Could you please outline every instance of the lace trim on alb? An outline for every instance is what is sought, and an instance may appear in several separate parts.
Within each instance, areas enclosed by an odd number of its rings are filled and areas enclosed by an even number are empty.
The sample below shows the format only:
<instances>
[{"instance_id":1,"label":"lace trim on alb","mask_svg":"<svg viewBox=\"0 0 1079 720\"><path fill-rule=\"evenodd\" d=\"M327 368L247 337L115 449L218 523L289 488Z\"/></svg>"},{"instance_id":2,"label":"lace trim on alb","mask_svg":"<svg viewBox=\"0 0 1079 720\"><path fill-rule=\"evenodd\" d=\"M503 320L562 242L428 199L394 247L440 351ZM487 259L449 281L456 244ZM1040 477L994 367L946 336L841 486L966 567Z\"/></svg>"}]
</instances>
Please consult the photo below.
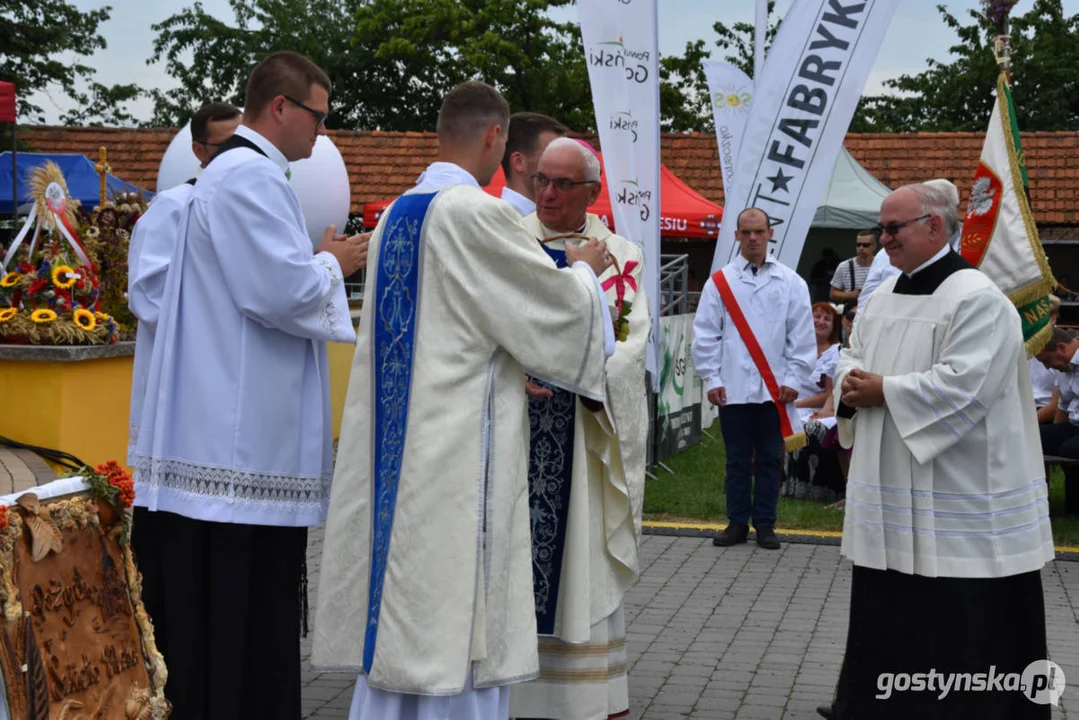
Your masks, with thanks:
<instances>
[{"instance_id":1,"label":"lace trim on alb","mask_svg":"<svg viewBox=\"0 0 1079 720\"><path fill-rule=\"evenodd\" d=\"M334 296L332 292L325 303L319 308L318 315L319 323L324 331L331 333L337 328L340 322L340 313L334 301ZM329 272L331 288L335 288L344 281L339 265L325 255L319 254L314 257L315 262L324 268Z\"/></svg>"},{"instance_id":2,"label":"lace trim on alb","mask_svg":"<svg viewBox=\"0 0 1079 720\"><path fill-rule=\"evenodd\" d=\"M243 506L267 508L271 506L279 509L321 506L329 498L332 474L326 473L319 477L301 477L289 475L276 475L202 465L178 460L152 458L143 455L136 457L134 481L147 486L212 497L228 498L230 502Z\"/></svg>"}]
</instances>

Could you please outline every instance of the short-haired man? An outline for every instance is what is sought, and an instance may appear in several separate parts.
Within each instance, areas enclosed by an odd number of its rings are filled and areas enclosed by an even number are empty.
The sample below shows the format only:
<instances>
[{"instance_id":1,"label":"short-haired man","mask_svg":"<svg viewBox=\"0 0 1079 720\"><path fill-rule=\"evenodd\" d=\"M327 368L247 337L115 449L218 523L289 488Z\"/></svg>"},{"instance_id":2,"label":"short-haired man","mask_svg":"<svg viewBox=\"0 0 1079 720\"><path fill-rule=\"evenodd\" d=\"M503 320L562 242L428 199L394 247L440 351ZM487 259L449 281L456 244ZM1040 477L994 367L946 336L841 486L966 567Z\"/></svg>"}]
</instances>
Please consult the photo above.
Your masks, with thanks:
<instances>
[{"instance_id":1,"label":"short-haired man","mask_svg":"<svg viewBox=\"0 0 1079 720\"><path fill-rule=\"evenodd\" d=\"M853 448L847 486L842 554L853 561L849 632L835 705L820 712L835 718L1049 718L1049 705L1037 705L1018 692L888 692L880 679L933 671L944 674L1023 673L1032 662L1046 659L1046 631L1040 569L1054 557L1046 490L1020 319L1013 304L990 280L951 249L947 241L955 222L955 208L941 189L921 184L899 188L882 201L879 223L884 249L902 275L884 282L860 307L849 348L842 352L836 373L836 406L841 444Z\"/></svg>"},{"instance_id":2,"label":"short-haired man","mask_svg":"<svg viewBox=\"0 0 1079 720\"><path fill-rule=\"evenodd\" d=\"M139 431L141 411L164 287L165 275L179 232L183 213L196 181L192 178L186 182L158 193L133 228L128 254L128 305L139 320L136 335L129 423L128 466L135 466L135 448ZM232 136L241 120L241 111L226 103L212 102L197 110L192 119L192 150L203 170L219 147ZM146 511L138 507L134 514L140 518Z\"/></svg>"},{"instance_id":3,"label":"short-haired man","mask_svg":"<svg viewBox=\"0 0 1079 720\"><path fill-rule=\"evenodd\" d=\"M1047 454L1079 459L1079 340L1061 327L1054 327L1049 343L1036 357L1045 368L1055 372L1056 378L1057 405L1052 422L1040 426L1042 451ZM1065 467L1066 497L1066 510L1069 514L1079 512L1079 472Z\"/></svg>"},{"instance_id":4,"label":"short-haired man","mask_svg":"<svg viewBox=\"0 0 1079 720\"><path fill-rule=\"evenodd\" d=\"M648 303L643 282L643 253L635 244L611 232L596 215L586 212L600 191L600 163L595 153L574 139L559 138L550 143L540 158L535 177L537 210L522 220L527 230L539 241L573 232L602 239L618 264L601 275L608 306L623 309L629 328L606 363L606 403L596 403L569 390L550 388L546 397L531 397L529 405L530 431L529 504L532 509L532 571L540 654L540 678L514 688L511 699L511 717L583 720L618 716L629 709L623 597L639 577L638 548L647 450L648 416L644 358L650 329ZM555 239L545 242L544 248L559 267L566 267L566 249L576 241Z\"/></svg>"},{"instance_id":5,"label":"short-haired man","mask_svg":"<svg viewBox=\"0 0 1079 720\"><path fill-rule=\"evenodd\" d=\"M540 156L551 141L568 134L568 128L553 118L539 113L529 112L519 112L510 116L509 129L505 152L501 162L506 183L501 194L502 199L512 205L524 217L535 211L536 199L533 176L536 172Z\"/></svg>"},{"instance_id":6,"label":"short-haired man","mask_svg":"<svg viewBox=\"0 0 1079 720\"><path fill-rule=\"evenodd\" d=\"M511 685L537 676L538 668L529 525L526 372L594 400L604 400L605 356L614 352L614 337L605 297L597 279L611 263L603 242L592 240L569 252L570 269L558 271L510 205L483 192L503 158L510 109L500 94L485 83L468 81L446 95L438 117L438 160L427 168L419 185L397 199L383 215L372 237L373 252L342 429L321 567L312 665L359 671L350 716L353 720L413 718L506 718Z\"/></svg>"},{"instance_id":7,"label":"short-haired man","mask_svg":"<svg viewBox=\"0 0 1079 720\"><path fill-rule=\"evenodd\" d=\"M961 250L960 246L962 226L958 219L959 194L955 184L946 179L939 178L927 181L923 184L942 193L942 197L949 208L949 220L950 226L943 229L948 235L948 242L951 248L958 254ZM900 270L891 263L888 253L884 252L878 252L872 263L868 276L863 284L858 303L864 303L881 283L885 280L900 274Z\"/></svg>"},{"instance_id":8,"label":"short-haired man","mask_svg":"<svg viewBox=\"0 0 1079 720\"><path fill-rule=\"evenodd\" d=\"M1040 425L1050 424L1056 421L1057 409L1061 407L1059 402L1060 394L1058 385L1062 372L1041 362L1038 356L1029 358L1028 365L1033 391L1033 395L1038 421ZM1049 325L1054 328L1059 319L1061 300L1055 295L1050 294L1049 298L1050 310ZM1065 412L1069 408L1064 407Z\"/></svg>"},{"instance_id":9,"label":"short-haired man","mask_svg":"<svg viewBox=\"0 0 1079 720\"><path fill-rule=\"evenodd\" d=\"M342 279L363 265L366 251L359 238L343 238L328 226L317 252L313 253L300 205L285 175L290 162L309 157L329 111L330 81L324 72L304 56L288 51L271 54L254 68L248 80L243 124L222 144L195 184L168 267L135 453L136 504L146 508L132 535L145 579L143 591L168 668L167 696L174 705L173 719L294 718L300 716L300 656L301 594L308 528L325 519L332 465L327 341L348 342L355 340Z\"/></svg>"},{"instance_id":10,"label":"short-haired man","mask_svg":"<svg viewBox=\"0 0 1079 720\"><path fill-rule=\"evenodd\" d=\"M794 405L798 391L815 367L816 347L808 286L793 270L781 264L768 249L773 233L767 213L751 207L738 214L736 236L742 250L736 258L705 283L694 321L693 359L697 371L706 385L708 401L719 407L721 428L726 448L726 493L728 526L712 543L720 547L747 542L750 520L757 532L757 544L764 549L778 549L781 545L774 531L781 478L781 462L784 449L783 416L790 422L796 420ZM748 343L735 319L742 316L755 342ZM721 281L730 289L727 297L719 286ZM750 350L752 344L761 348L761 356ZM774 384L779 390L775 396L768 387Z\"/></svg>"},{"instance_id":11,"label":"short-haired man","mask_svg":"<svg viewBox=\"0 0 1079 720\"><path fill-rule=\"evenodd\" d=\"M865 229L858 232L856 238L856 255L838 264L832 276L829 300L834 303L846 304L857 303L861 290L868 276L877 248L877 237L873 230Z\"/></svg>"}]
</instances>

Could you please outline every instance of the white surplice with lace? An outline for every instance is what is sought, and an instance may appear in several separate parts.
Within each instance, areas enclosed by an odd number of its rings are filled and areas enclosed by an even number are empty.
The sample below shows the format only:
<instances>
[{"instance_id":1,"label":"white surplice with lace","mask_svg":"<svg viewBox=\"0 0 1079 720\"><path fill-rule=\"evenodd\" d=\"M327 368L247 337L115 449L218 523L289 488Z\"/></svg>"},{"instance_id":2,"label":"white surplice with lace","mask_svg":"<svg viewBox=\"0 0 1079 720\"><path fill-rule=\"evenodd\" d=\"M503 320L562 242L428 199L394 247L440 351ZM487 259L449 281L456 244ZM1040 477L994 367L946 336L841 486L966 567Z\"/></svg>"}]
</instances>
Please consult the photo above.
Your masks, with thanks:
<instances>
[{"instance_id":1,"label":"white surplice with lace","mask_svg":"<svg viewBox=\"0 0 1079 720\"><path fill-rule=\"evenodd\" d=\"M313 254L299 202L286 178L287 160L268 140L242 124L236 132L264 152L242 147L222 153L203 171L190 199L170 261L147 379L135 456L136 505L207 521L298 527L318 525L326 517L332 464L331 422L326 341L354 342L340 264L328 253Z\"/></svg>"}]
</instances>

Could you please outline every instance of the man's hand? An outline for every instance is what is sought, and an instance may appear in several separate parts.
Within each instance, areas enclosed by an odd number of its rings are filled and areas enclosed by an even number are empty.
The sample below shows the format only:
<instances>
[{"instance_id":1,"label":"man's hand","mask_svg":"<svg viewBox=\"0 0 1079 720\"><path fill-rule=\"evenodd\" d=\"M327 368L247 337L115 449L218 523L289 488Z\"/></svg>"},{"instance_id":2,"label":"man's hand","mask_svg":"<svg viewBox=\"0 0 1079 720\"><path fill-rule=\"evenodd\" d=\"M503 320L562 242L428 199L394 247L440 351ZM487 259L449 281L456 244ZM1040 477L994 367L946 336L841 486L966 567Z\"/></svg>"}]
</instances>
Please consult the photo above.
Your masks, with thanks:
<instances>
[{"instance_id":1,"label":"man's hand","mask_svg":"<svg viewBox=\"0 0 1079 720\"><path fill-rule=\"evenodd\" d=\"M853 369L844 379L841 387L842 393L842 402L850 407L863 408L883 406L885 402L883 390L883 377L860 369Z\"/></svg>"},{"instance_id":2,"label":"man's hand","mask_svg":"<svg viewBox=\"0 0 1079 720\"><path fill-rule=\"evenodd\" d=\"M785 405L796 400L798 396L798 391L786 386L782 386L779 388L778 399L779 403Z\"/></svg>"},{"instance_id":3,"label":"man's hand","mask_svg":"<svg viewBox=\"0 0 1079 720\"><path fill-rule=\"evenodd\" d=\"M727 402L727 395L724 387L719 387L708 391L707 395L709 402L713 405L720 407L724 407Z\"/></svg>"},{"instance_id":4,"label":"man's hand","mask_svg":"<svg viewBox=\"0 0 1079 720\"><path fill-rule=\"evenodd\" d=\"M336 234L336 225L328 225L316 252L328 252L337 259L344 277L348 277L366 265L367 247L370 234L355 235L351 237Z\"/></svg>"},{"instance_id":5,"label":"man's hand","mask_svg":"<svg viewBox=\"0 0 1079 720\"><path fill-rule=\"evenodd\" d=\"M591 238L575 247L568 243L565 245L568 265L572 265L579 260L585 262L590 266L597 277L613 264L613 259L606 247L606 243L595 238Z\"/></svg>"},{"instance_id":6,"label":"man's hand","mask_svg":"<svg viewBox=\"0 0 1079 720\"><path fill-rule=\"evenodd\" d=\"M553 392L531 381L527 381L525 387L526 393L529 397L536 398L546 398L553 397Z\"/></svg>"}]
</instances>

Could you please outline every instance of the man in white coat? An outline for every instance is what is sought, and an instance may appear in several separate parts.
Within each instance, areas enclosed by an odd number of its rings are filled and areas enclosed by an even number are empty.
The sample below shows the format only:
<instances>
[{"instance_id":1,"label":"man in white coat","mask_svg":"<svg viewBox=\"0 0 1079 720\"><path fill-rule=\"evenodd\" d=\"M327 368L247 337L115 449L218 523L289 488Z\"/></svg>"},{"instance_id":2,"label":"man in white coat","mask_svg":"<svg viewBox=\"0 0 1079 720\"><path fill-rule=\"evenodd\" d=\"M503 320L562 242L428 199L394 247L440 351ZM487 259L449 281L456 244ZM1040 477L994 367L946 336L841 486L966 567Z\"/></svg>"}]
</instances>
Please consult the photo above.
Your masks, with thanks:
<instances>
[{"instance_id":1,"label":"man in white coat","mask_svg":"<svg viewBox=\"0 0 1079 720\"><path fill-rule=\"evenodd\" d=\"M524 217L536 210L536 193L533 182L540 156L551 141L568 133L567 127L555 119L543 114L531 112L520 112L511 114L505 153L501 162L506 184L501 191L501 198L510 204Z\"/></svg>"},{"instance_id":2,"label":"man in white coat","mask_svg":"<svg viewBox=\"0 0 1079 720\"><path fill-rule=\"evenodd\" d=\"M558 270L509 205L483 192L503 157L510 109L500 94L484 83L468 81L445 97L438 119L439 155L415 188L396 200L382 217L372 239L372 256L341 435L321 569L312 666L359 672L349 717L366 720L406 718L507 718L510 685L537 677L538 661L532 583L527 482L528 424L525 372L599 402L605 401L605 357L615 349L608 307L597 278L611 263L603 242L592 240L569 252L570 270Z\"/></svg>"},{"instance_id":3,"label":"man in white coat","mask_svg":"<svg viewBox=\"0 0 1079 720\"><path fill-rule=\"evenodd\" d=\"M995 284L947 245L955 208L941 189L924 184L899 188L881 203L880 222L883 247L902 274L884 282L862 308L848 348L841 353L835 380L841 444L852 449L841 554L854 561L848 640L834 707L821 712L835 718L1049 718L1051 705L1031 702L1040 690L1035 684L1029 695L998 680L981 689L971 677L1023 675L1030 665L1044 683L1053 682L1046 658L1046 630L1040 571L1054 556L1040 446L1019 314ZM939 675L938 686L918 693L900 677Z\"/></svg>"},{"instance_id":4,"label":"man in white coat","mask_svg":"<svg viewBox=\"0 0 1079 720\"><path fill-rule=\"evenodd\" d=\"M709 402L719 407L721 428L726 448L725 487L729 525L712 543L722 547L747 542L750 521L756 530L758 547L777 550L781 545L774 531L781 478L781 463L785 440L794 423L800 425L793 402L816 364L816 347L808 286L793 270L780 263L768 248L773 236L769 217L759 208L749 208L738 214L736 231L741 253L704 285L694 321L693 362L704 383ZM743 317L760 353L756 356L734 319L734 311ZM725 300L716 282L724 279L730 288L732 304Z\"/></svg>"},{"instance_id":5,"label":"man in white coat","mask_svg":"<svg viewBox=\"0 0 1079 720\"><path fill-rule=\"evenodd\" d=\"M342 280L364 264L360 240L339 237L328 227L318 251L313 254L299 202L286 177L289 162L309 157L328 112L330 80L314 63L297 53L279 51L256 65L247 83L244 121L202 172L188 202L167 271L135 451L136 504L149 510L133 528L140 566L155 565L156 583L143 585L144 598L160 611L153 617L156 636L169 670L166 694L174 706L174 719L297 718L300 713L300 639L307 529L324 521L333 459L326 342L355 339Z\"/></svg>"},{"instance_id":6,"label":"man in white coat","mask_svg":"<svg viewBox=\"0 0 1079 720\"><path fill-rule=\"evenodd\" d=\"M180 230L183 213L196 181L192 178L186 182L157 194L144 214L138 219L132 232L128 255L128 305L139 320L137 327L129 421L128 465L133 467L142 405L158 316L164 289L165 273ZM192 150L203 170L219 147L232 136L241 120L241 111L229 104L214 101L200 108L191 119ZM137 518L146 512L139 507L135 512Z\"/></svg>"},{"instance_id":7,"label":"man in white coat","mask_svg":"<svg viewBox=\"0 0 1079 720\"><path fill-rule=\"evenodd\" d=\"M645 355L650 327L648 302L643 287L643 253L635 244L613 233L588 209L601 191L598 156L574 139L560 138L551 142L540 158L535 179L537 211L524 219L525 228L540 240L572 232L602 239L617 262L600 277L608 305L625 318L627 328L607 362L606 400L602 403L550 386L545 397L532 397L529 410L531 431L529 478L532 542L532 567L540 657L539 679L514 687L511 698L511 716L560 720L600 720L629 711L623 594L639 579L638 550L648 434ZM560 268L566 266L566 246L580 241L555 239L542 246Z\"/></svg>"}]
</instances>

